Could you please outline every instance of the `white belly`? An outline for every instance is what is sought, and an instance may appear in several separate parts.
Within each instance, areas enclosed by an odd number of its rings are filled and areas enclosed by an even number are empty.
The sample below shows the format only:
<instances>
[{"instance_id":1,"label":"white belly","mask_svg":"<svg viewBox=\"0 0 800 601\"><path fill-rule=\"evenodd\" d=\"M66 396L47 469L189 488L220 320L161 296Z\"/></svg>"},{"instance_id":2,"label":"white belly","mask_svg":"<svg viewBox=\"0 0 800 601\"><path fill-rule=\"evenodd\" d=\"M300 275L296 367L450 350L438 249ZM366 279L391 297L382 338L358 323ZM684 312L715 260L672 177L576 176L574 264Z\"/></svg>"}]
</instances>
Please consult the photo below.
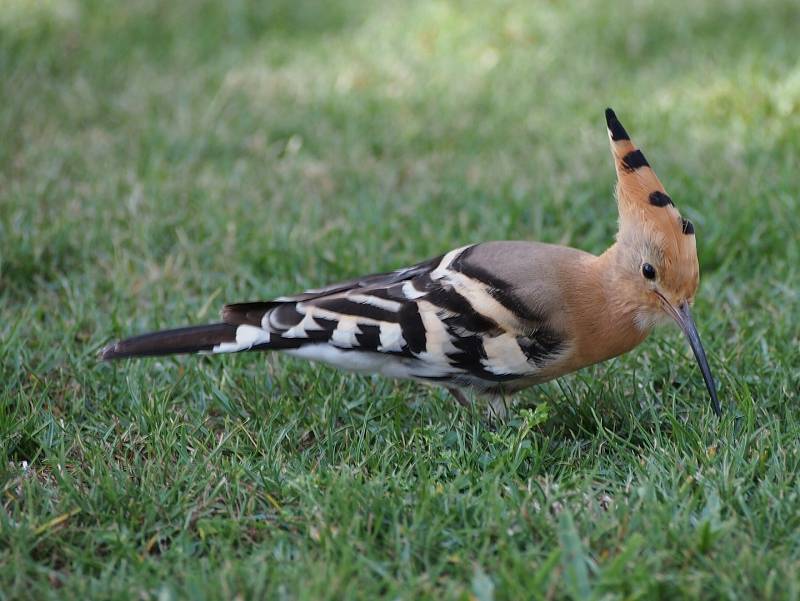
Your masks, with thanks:
<instances>
[{"instance_id":1,"label":"white belly","mask_svg":"<svg viewBox=\"0 0 800 601\"><path fill-rule=\"evenodd\" d=\"M419 375L414 368L419 363L412 359L377 353L351 350L343 350L327 344L313 344L296 349L284 351L289 355L308 360L327 363L337 368L359 373L375 373L394 378L409 379Z\"/></svg>"}]
</instances>

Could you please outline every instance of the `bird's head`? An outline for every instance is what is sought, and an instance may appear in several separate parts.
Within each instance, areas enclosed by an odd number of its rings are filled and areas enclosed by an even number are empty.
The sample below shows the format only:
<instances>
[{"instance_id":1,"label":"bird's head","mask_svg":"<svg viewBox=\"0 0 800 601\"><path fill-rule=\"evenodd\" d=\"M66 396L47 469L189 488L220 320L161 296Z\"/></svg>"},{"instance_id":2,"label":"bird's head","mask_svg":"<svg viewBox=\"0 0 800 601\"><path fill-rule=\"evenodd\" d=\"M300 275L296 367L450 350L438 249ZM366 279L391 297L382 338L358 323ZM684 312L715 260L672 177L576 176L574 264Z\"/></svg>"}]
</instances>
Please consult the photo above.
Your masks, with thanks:
<instances>
[{"instance_id":1,"label":"bird's head","mask_svg":"<svg viewBox=\"0 0 800 601\"><path fill-rule=\"evenodd\" d=\"M616 190L619 213L619 230L616 248L616 269L623 276L616 280L624 289L625 298L634 305L637 324L643 331L668 318L672 318L686 335L700 367L716 413L721 413L715 387L690 309L699 285L699 267L693 223L682 217L642 153L632 142L627 132L611 109L606 109L606 116L609 136L618 179Z\"/></svg>"}]
</instances>

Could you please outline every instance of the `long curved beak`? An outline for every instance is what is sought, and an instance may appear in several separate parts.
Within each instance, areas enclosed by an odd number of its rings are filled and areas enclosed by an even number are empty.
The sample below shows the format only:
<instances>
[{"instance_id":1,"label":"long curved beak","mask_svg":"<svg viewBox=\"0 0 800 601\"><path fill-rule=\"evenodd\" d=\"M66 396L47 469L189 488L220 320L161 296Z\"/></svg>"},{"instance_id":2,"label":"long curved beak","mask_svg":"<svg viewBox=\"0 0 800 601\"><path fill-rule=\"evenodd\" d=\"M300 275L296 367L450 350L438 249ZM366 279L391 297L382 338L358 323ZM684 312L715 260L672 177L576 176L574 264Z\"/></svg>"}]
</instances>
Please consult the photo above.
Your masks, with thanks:
<instances>
[{"instance_id":1,"label":"long curved beak","mask_svg":"<svg viewBox=\"0 0 800 601\"><path fill-rule=\"evenodd\" d=\"M712 407L717 417L721 416L721 408L717 395L715 382L709 368L705 352L701 342L693 319L691 315L688 302L685 301L676 308L663 297L660 295L665 309L677 323L686 336L697 361L712 401Z\"/></svg>"}]
</instances>

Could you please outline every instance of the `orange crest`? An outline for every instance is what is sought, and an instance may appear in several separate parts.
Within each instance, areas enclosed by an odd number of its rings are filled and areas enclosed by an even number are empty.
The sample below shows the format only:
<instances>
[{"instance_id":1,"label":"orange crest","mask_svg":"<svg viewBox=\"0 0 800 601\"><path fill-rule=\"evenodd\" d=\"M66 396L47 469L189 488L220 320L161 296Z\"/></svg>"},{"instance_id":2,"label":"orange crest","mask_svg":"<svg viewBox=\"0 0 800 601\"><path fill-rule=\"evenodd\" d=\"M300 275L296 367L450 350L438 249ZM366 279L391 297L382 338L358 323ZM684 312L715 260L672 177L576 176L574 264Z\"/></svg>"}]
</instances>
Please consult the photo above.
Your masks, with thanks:
<instances>
[{"instance_id":1,"label":"orange crest","mask_svg":"<svg viewBox=\"0 0 800 601\"><path fill-rule=\"evenodd\" d=\"M619 242L642 248L656 255L667 280L665 284L676 292L681 291L692 297L697 286L699 275L693 224L682 217L642 152L632 142L613 110L609 108L606 112L607 125L617 176L616 194L619 214Z\"/></svg>"}]
</instances>

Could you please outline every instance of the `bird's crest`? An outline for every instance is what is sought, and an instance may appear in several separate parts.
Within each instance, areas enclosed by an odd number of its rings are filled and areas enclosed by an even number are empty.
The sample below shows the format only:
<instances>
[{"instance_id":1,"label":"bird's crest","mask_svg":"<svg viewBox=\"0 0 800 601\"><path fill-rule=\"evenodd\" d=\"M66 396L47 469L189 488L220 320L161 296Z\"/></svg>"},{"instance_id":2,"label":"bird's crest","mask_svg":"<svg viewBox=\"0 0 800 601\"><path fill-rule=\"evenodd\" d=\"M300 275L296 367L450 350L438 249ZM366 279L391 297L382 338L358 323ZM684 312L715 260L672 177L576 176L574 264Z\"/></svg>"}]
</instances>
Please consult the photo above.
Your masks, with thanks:
<instances>
[{"instance_id":1,"label":"bird's crest","mask_svg":"<svg viewBox=\"0 0 800 601\"><path fill-rule=\"evenodd\" d=\"M620 218L620 232L628 226L642 226L643 222L655 227L671 230L678 228L682 234L690 235L695 232L692 223L681 217L671 198L666 191L642 152L633 144L628 133L612 109L608 108L605 113L613 157L618 180L616 189Z\"/></svg>"},{"instance_id":2,"label":"bird's crest","mask_svg":"<svg viewBox=\"0 0 800 601\"><path fill-rule=\"evenodd\" d=\"M608 108L605 112L612 153L614 159L617 178L616 194L619 214L619 229L618 240L638 246L647 245L660 255L666 266L673 266L666 273L675 288L697 279L697 258L693 224L681 216L672 199L668 194L640 149L633 144L628 133L612 109Z\"/></svg>"}]
</instances>

